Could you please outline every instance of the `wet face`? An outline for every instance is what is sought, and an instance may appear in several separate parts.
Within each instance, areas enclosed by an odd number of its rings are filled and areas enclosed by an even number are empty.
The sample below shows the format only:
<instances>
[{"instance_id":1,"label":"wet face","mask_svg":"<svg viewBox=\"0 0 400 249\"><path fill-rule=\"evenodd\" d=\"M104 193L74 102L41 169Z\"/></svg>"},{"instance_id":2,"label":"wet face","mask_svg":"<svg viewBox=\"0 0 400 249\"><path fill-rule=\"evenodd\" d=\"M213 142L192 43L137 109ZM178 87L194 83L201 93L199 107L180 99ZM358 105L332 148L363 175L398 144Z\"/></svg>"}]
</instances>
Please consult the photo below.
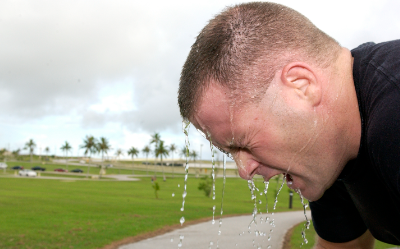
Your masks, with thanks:
<instances>
[{"instance_id":1,"label":"wet face","mask_svg":"<svg viewBox=\"0 0 400 249\"><path fill-rule=\"evenodd\" d=\"M266 181L277 174L286 174L291 182L288 186L293 189L299 189L305 198L312 200L318 200L327 188L332 184L339 174L332 165L337 162L332 162L334 156L329 151L328 142L321 135L321 120L314 109L306 103L292 97L290 92L283 87L272 82L261 102L255 104L251 103L243 104L232 101L230 91L212 83L205 93L191 121L195 127L207 135L213 144L232 155L237 165L240 176L245 179L250 179L256 174L263 176Z\"/></svg>"}]
</instances>

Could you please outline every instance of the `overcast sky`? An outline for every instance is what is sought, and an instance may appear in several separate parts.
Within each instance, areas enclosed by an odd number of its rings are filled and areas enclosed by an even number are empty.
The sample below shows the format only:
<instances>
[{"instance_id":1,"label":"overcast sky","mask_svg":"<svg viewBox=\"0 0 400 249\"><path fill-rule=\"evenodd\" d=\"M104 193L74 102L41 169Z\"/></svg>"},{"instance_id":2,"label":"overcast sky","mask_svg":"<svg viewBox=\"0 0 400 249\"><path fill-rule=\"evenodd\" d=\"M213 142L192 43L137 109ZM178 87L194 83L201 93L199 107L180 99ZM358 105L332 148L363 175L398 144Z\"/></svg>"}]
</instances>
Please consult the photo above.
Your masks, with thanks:
<instances>
[{"instance_id":1,"label":"overcast sky","mask_svg":"<svg viewBox=\"0 0 400 249\"><path fill-rule=\"evenodd\" d=\"M191 1L98 1L52 1L15 1L0 0L0 148L5 147L14 150L22 147L31 137L38 144L36 153L48 146L52 153L62 154L59 148L66 140L73 146L73 155L82 154L78 149L86 135L108 138L113 148L112 156L119 147L125 151L133 146L141 150L150 140L153 133L158 131L167 145L174 143L180 148L185 144L177 102L177 91L181 67L198 33L209 20L226 6L242 2L229 0ZM400 38L400 1L365 1L308 1L275 1L291 7L305 15L320 28L350 49L369 41L380 42ZM192 148L198 151L203 143L202 158L210 158L208 143L192 128L190 137Z\"/></svg>"}]
</instances>

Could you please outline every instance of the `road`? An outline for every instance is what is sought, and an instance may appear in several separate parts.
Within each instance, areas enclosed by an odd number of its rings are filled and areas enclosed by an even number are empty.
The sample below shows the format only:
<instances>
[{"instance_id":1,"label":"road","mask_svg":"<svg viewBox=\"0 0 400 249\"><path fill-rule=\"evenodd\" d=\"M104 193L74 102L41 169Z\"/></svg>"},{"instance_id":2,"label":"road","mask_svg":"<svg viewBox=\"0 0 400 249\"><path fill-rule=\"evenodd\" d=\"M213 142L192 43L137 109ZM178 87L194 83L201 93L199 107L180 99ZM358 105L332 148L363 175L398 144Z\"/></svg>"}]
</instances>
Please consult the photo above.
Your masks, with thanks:
<instances>
[{"instance_id":1,"label":"road","mask_svg":"<svg viewBox=\"0 0 400 249\"><path fill-rule=\"evenodd\" d=\"M252 216L242 216L226 218L222 220L221 228L219 228L219 219L212 225L211 221L189 226L158 236L134 243L118 247L121 249L148 249L161 248L165 249L188 248L192 249L217 248L258 248L256 249L264 248L281 249L284 236L287 230L297 223L306 220L302 211L296 211L294 212L287 212L264 215L258 215L256 219L258 225L252 224L250 231L248 228L252 220ZM274 218L275 228L268 222L260 222L261 216L264 220L268 216L270 222ZM307 215L310 220L310 211ZM272 238L268 241L269 234ZM218 235L220 229L222 235ZM256 231L262 232L257 234Z\"/></svg>"}]
</instances>

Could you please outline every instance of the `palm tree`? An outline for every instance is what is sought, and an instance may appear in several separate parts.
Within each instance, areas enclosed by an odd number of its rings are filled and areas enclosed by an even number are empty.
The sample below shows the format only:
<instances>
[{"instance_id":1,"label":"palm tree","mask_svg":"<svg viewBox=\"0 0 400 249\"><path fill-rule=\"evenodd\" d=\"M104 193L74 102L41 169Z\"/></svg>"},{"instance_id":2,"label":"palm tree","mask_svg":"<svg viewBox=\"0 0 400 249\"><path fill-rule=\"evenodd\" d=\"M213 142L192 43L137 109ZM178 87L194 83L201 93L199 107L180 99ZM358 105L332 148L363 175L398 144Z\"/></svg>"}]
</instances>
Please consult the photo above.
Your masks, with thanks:
<instances>
[{"instance_id":1,"label":"palm tree","mask_svg":"<svg viewBox=\"0 0 400 249\"><path fill-rule=\"evenodd\" d=\"M29 150L30 156L30 163L32 167L32 158L34 149L36 146L35 141L34 143L33 139L31 139L27 142L26 143L24 149L27 150Z\"/></svg>"},{"instance_id":2,"label":"palm tree","mask_svg":"<svg viewBox=\"0 0 400 249\"><path fill-rule=\"evenodd\" d=\"M87 175L87 178L89 174L90 160L92 154L97 152L97 140L92 136L87 135L84 140L84 144L79 147L85 149L84 153L85 155L89 154L89 161Z\"/></svg>"},{"instance_id":3,"label":"palm tree","mask_svg":"<svg viewBox=\"0 0 400 249\"><path fill-rule=\"evenodd\" d=\"M111 145L110 145L108 140L106 138L102 137L101 137L99 142L97 144L98 152L100 152L102 157L102 167L103 169L104 155L104 154L108 154L108 152L111 148Z\"/></svg>"},{"instance_id":4,"label":"palm tree","mask_svg":"<svg viewBox=\"0 0 400 249\"><path fill-rule=\"evenodd\" d=\"M198 156L197 152L194 150L191 152L190 152L189 156L191 157L194 163L195 163L195 161Z\"/></svg>"},{"instance_id":5,"label":"palm tree","mask_svg":"<svg viewBox=\"0 0 400 249\"><path fill-rule=\"evenodd\" d=\"M115 154L117 158L118 161L119 159L119 157L124 154L123 153L122 149L117 149L117 150ZM118 166L118 174L120 174L120 169Z\"/></svg>"},{"instance_id":6,"label":"palm tree","mask_svg":"<svg viewBox=\"0 0 400 249\"><path fill-rule=\"evenodd\" d=\"M146 154L146 164L147 176L148 174L148 154L150 153L151 149L150 150L149 146L145 146L142 150L142 152Z\"/></svg>"},{"instance_id":7,"label":"palm tree","mask_svg":"<svg viewBox=\"0 0 400 249\"><path fill-rule=\"evenodd\" d=\"M157 160L158 156L156 152L156 151L158 147L158 145L161 140L159 133L155 133L153 134L151 139L150 144L154 143L155 145L154 154L155 152L155 158L156 156L155 160ZM156 162L154 162L154 175L156 178Z\"/></svg>"},{"instance_id":8,"label":"palm tree","mask_svg":"<svg viewBox=\"0 0 400 249\"><path fill-rule=\"evenodd\" d=\"M123 156L123 152L122 149L117 149L116 153L115 154L117 158L117 161L122 154Z\"/></svg>"},{"instance_id":9,"label":"palm tree","mask_svg":"<svg viewBox=\"0 0 400 249\"><path fill-rule=\"evenodd\" d=\"M183 146L179 152L180 156L182 156L182 159L185 159L187 155L187 150L186 146Z\"/></svg>"},{"instance_id":10,"label":"palm tree","mask_svg":"<svg viewBox=\"0 0 400 249\"><path fill-rule=\"evenodd\" d=\"M19 160L19 157L20 149L18 149L13 151L12 152L12 153L16 160Z\"/></svg>"},{"instance_id":11,"label":"palm tree","mask_svg":"<svg viewBox=\"0 0 400 249\"><path fill-rule=\"evenodd\" d=\"M134 170L133 172L134 166L134 162L133 160L134 156L138 156L139 152L140 151L135 148L135 147L131 147L128 151L128 155L131 155L133 163L132 175L133 173L134 175Z\"/></svg>"},{"instance_id":12,"label":"palm tree","mask_svg":"<svg viewBox=\"0 0 400 249\"><path fill-rule=\"evenodd\" d=\"M46 147L45 150L47 157L47 162L49 159L49 155L48 155L50 151L50 148L48 147Z\"/></svg>"},{"instance_id":13,"label":"palm tree","mask_svg":"<svg viewBox=\"0 0 400 249\"><path fill-rule=\"evenodd\" d=\"M158 144L158 146L156 150L156 157L160 156L161 162L162 171L163 175L163 180L165 181L166 179L164 174L163 159L163 155L164 157L169 155L169 152L168 147L164 146L164 141L160 140Z\"/></svg>"},{"instance_id":14,"label":"palm tree","mask_svg":"<svg viewBox=\"0 0 400 249\"><path fill-rule=\"evenodd\" d=\"M66 140L65 143L60 149L66 153L66 168L68 172L68 151L69 151L73 148L70 145Z\"/></svg>"},{"instance_id":15,"label":"palm tree","mask_svg":"<svg viewBox=\"0 0 400 249\"><path fill-rule=\"evenodd\" d=\"M177 148L176 148L175 144L171 144L169 147L169 151L171 152L172 158L172 178L174 178L174 163L175 165L174 161L174 159L173 155L174 157L174 152L175 152Z\"/></svg>"}]
</instances>

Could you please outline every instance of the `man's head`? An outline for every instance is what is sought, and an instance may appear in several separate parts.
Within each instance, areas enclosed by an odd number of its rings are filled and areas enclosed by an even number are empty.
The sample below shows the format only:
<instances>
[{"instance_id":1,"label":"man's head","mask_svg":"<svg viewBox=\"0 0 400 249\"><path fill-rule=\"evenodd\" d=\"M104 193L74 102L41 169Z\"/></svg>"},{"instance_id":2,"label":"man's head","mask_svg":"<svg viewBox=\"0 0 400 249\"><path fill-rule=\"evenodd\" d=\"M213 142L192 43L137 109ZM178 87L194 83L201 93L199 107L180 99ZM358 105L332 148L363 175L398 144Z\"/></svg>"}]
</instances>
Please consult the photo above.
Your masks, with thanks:
<instances>
[{"instance_id":1,"label":"man's head","mask_svg":"<svg viewBox=\"0 0 400 249\"><path fill-rule=\"evenodd\" d=\"M285 173L292 182L292 187L301 190L305 197L311 200L317 200L337 177L346 162L358 152L359 132L359 122L349 122L349 117L358 115L358 109L351 72L351 56L348 50L343 49L331 38L318 29L302 15L289 8L277 4L267 3L250 3L229 8L209 22L199 35L182 70L178 99L182 117L188 120L205 133L214 145L232 154L242 178L249 179L256 174L262 175L267 180L276 174Z\"/></svg>"},{"instance_id":2,"label":"man's head","mask_svg":"<svg viewBox=\"0 0 400 249\"><path fill-rule=\"evenodd\" d=\"M189 118L193 115L198 101L211 82L218 84L231 90L233 99L240 99L244 103L250 100L255 101L259 100L259 96L264 93L277 70L289 62L300 60L324 66L335 60L340 50L338 43L320 30L301 14L287 7L278 4L265 2L255 2L235 6L228 8L209 22L200 33L192 47L182 71L180 81L178 101L182 117Z\"/></svg>"}]
</instances>

